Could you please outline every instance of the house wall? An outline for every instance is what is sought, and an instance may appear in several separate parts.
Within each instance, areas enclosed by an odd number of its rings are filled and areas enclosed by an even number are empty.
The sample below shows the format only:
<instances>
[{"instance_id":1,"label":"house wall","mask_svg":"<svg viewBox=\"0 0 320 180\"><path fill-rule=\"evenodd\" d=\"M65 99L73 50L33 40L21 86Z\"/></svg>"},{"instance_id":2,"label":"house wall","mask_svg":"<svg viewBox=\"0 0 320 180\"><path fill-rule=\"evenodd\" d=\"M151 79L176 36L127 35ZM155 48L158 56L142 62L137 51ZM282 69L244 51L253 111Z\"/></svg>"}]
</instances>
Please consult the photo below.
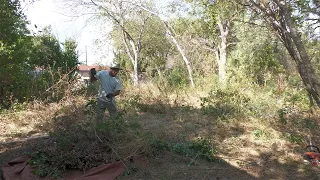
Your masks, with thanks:
<instances>
[{"instance_id":1,"label":"house wall","mask_svg":"<svg viewBox=\"0 0 320 180\"><path fill-rule=\"evenodd\" d=\"M90 75L89 77L89 71L80 71L80 76L81 74L82 79L89 79Z\"/></svg>"}]
</instances>

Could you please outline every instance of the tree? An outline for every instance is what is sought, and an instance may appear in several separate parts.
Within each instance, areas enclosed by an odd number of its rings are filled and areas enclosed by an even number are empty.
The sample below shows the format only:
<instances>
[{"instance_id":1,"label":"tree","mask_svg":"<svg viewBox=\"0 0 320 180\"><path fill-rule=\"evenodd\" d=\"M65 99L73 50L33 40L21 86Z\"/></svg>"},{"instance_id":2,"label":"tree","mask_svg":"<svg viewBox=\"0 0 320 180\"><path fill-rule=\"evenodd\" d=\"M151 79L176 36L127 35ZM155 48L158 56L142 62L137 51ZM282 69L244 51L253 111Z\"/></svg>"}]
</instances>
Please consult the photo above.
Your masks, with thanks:
<instances>
[{"instance_id":1,"label":"tree","mask_svg":"<svg viewBox=\"0 0 320 180\"><path fill-rule=\"evenodd\" d=\"M25 75L28 73L29 67L25 62L29 52L28 46L30 43L29 38L24 35L29 32L26 27L27 23L25 17L21 11L20 4L19 0L0 0L0 77L2 77L0 80L0 108L7 108L11 106L16 100L23 100L28 92L24 87L29 82L29 78Z\"/></svg>"},{"instance_id":2,"label":"tree","mask_svg":"<svg viewBox=\"0 0 320 180\"><path fill-rule=\"evenodd\" d=\"M37 66L46 69L50 68L56 71L56 70L60 69L62 73L67 73L75 67L78 63L78 55L76 51L77 45L75 41L71 39L67 40L66 39L64 43L60 43L58 39L53 35L51 31L51 27L45 27L38 35L33 37L32 40L33 44L31 50L31 55L30 59L28 63L31 65Z\"/></svg>"},{"instance_id":3,"label":"tree","mask_svg":"<svg viewBox=\"0 0 320 180\"><path fill-rule=\"evenodd\" d=\"M9 45L16 42L19 37L24 34L29 32L28 31L26 27L27 22L25 17L21 10L20 5L20 1L18 0L0 0L0 41L3 43L9 44Z\"/></svg>"},{"instance_id":4,"label":"tree","mask_svg":"<svg viewBox=\"0 0 320 180\"><path fill-rule=\"evenodd\" d=\"M219 80L221 84L225 84L226 82L227 69L226 69L228 54L228 47L233 44L232 39L231 33L233 21L239 18L239 13L241 13L241 9L240 12L238 6L233 0L226 1L222 0L211 1L207 0L203 0L201 1L192 1L195 9L200 8L196 13L203 19L202 22L206 24L207 31L202 37L198 36L197 40L202 46L204 48L208 49L214 53L217 61L218 68Z\"/></svg>"},{"instance_id":5,"label":"tree","mask_svg":"<svg viewBox=\"0 0 320 180\"><path fill-rule=\"evenodd\" d=\"M279 37L286 48L291 57L295 62L299 73L309 95L310 102L312 105L315 101L320 108L320 86L319 79L313 68L306 50L301 38L300 32L298 32L297 20L295 14L299 14L299 9L295 9L294 2L283 0L261 1L250 0L246 0L244 5L254 12L258 15L261 15L264 19ZM243 2L238 0L241 4Z\"/></svg>"},{"instance_id":6,"label":"tree","mask_svg":"<svg viewBox=\"0 0 320 180\"><path fill-rule=\"evenodd\" d=\"M166 60L170 51L173 48L168 40L167 41L165 28L163 26L161 21L156 17L149 17L144 26L144 30L143 34L144 34L141 40L141 50L139 54L139 60L138 64L139 70L138 68L139 73L146 72L150 74L152 70L159 69L165 66ZM127 70L132 68L131 64L126 63L129 58L126 52L126 47L124 43L123 43L121 30L115 25L112 31L111 36L116 60L121 62L125 66ZM139 29L141 25L141 21L134 19L127 19L125 22L127 28L134 39L140 34Z\"/></svg>"},{"instance_id":7,"label":"tree","mask_svg":"<svg viewBox=\"0 0 320 180\"><path fill-rule=\"evenodd\" d=\"M63 60L61 67L65 69L64 71L65 73L69 73L69 71L74 71L76 66L79 64L78 59L78 54L76 50L77 46L77 44L75 40L71 39L68 39L63 43L64 49L62 54Z\"/></svg>"}]
</instances>

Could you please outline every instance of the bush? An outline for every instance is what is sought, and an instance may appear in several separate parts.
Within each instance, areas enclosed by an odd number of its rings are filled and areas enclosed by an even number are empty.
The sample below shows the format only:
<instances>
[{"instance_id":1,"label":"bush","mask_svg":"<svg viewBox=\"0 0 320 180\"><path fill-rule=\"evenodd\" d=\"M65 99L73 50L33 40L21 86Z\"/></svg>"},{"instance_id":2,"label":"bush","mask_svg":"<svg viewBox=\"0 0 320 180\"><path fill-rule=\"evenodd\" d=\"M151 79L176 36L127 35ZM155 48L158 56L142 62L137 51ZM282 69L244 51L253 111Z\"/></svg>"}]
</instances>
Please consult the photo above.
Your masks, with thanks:
<instances>
[{"instance_id":1,"label":"bush","mask_svg":"<svg viewBox=\"0 0 320 180\"><path fill-rule=\"evenodd\" d=\"M233 117L242 113L246 112L246 107L250 99L236 90L226 89L218 89L216 90L210 91L208 96L200 98L201 102L201 110L202 110L204 114L208 114L213 115L213 116L222 118Z\"/></svg>"},{"instance_id":2,"label":"bush","mask_svg":"<svg viewBox=\"0 0 320 180\"><path fill-rule=\"evenodd\" d=\"M176 68L168 74L167 79L168 83L171 88L175 87L179 88L187 85L188 84L188 80L186 74L186 72L182 69L178 69Z\"/></svg>"},{"instance_id":3,"label":"bush","mask_svg":"<svg viewBox=\"0 0 320 180\"><path fill-rule=\"evenodd\" d=\"M196 159L201 158L199 159L204 159L211 162L215 160L214 155L215 153L216 155L216 151L213 147L211 140L207 138L198 137L198 138L192 140L186 143L182 143L172 144L171 145L163 140L159 140L159 139L156 140L151 143L151 147L153 148L155 155L159 151L167 150L170 151L174 152L178 154L183 155L191 159L190 165Z\"/></svg>"}]
</instances>

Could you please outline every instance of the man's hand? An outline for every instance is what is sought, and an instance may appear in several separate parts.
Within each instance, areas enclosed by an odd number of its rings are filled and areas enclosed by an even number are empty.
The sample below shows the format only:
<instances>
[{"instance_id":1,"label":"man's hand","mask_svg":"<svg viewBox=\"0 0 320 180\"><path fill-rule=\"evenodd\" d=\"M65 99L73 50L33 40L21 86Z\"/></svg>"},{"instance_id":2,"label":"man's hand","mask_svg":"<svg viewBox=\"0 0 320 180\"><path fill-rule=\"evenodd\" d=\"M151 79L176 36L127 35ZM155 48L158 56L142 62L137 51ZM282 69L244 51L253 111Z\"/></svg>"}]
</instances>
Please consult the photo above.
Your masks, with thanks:
<instances>
[{"instance_id":1,"label":"man's hand","mask_svg":"<svg viewBox=\"0 0 320 180\"><path fill-rule=\"evenodd\" d=\"M114 97L114 94L113 93L109 93L105 96L108 98L110 98Z\"/></svg>"},{"instance_id":2,"label":"man's hand","mask_svg":"<svg viewBox=\"0 0 320 180\"><path fill-rule=\"evenodd\" d=\"M93 76L96 75L96 69L95 68L91 68L90 70L90 74Z\"/></svg>"},{"instance_id":3,"label":"man's hand","mask_svg":"<svg viewBox=\"0 0 320 180\"><path fill-rule=\"evenodd\" d=\"M89 72L90 78L90 82L93 82L97 80L95 76L97 72L96 72L95 68L91 68Z\"/></svg>"}]
</instances>

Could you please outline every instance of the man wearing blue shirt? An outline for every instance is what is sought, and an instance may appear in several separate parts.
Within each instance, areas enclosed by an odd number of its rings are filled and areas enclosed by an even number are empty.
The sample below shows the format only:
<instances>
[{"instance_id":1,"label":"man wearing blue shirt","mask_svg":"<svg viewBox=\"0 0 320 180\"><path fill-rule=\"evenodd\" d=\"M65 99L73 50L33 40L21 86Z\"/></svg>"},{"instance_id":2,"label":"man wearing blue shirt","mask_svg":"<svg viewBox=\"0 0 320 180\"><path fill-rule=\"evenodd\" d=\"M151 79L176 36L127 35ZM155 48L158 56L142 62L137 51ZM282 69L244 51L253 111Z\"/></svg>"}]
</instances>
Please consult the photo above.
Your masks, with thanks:
<instances>
[{"instance_id":1,"label":"man wearing blue shirt","mask_svg":"<svg viewBox=\"0 0 320 180\"><path fill-rule=\"evenodd\" d=\"M119 77L117 77L118 72L121 70L120 65L119 63L114 63L110 66L110 70L104 70L97 72L96 72L94 68L90 70L90 81L92 82L98 80L99 80L100 83L98 96L97 100L97 104L96 119L98 122L103 120L105 110L108 109L110 117L114 117L117 113L117 109L115 100L115 96L119 95L122 88L122 83Z\"/></svg>"}]
</instances>

